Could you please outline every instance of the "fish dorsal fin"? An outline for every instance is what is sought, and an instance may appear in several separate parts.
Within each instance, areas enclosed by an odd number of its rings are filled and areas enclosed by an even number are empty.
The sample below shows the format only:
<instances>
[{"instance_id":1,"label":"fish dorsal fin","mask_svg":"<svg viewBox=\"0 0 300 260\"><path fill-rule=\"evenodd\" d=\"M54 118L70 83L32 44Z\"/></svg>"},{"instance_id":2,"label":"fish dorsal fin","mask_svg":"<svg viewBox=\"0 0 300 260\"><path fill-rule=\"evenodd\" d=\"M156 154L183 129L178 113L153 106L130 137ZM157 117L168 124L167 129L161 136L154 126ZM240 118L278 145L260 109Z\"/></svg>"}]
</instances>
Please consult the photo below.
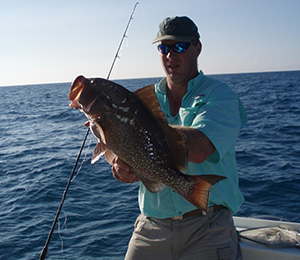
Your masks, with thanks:
<instances>
[{"instance_id":1,"label":"fish dorsal fin","mask_svg":"<svg viewBox=\"0 0 300 260\"><path fill-rule=\"evenodd\" d=\"M183 172L185 171L188 159L188 155L187 151L186 142L184 135L178 130L169 126L165 117L164 112L160 109L161 107L158 100L154 89L154 85L150 85L134 91L134 93L141 101L152 113L157 123L169 142L170 148L172 152L174 159L175 164L178 169Z\"/></svg>"},{"instance_id":2,"label":"fish dorsal fin","mask_svg":"<svg viewBox=\"0 0 300 260\"><path fill-rule=\"evenodd\" d=\"M155 93L154 86L154 84L143 87L133 92L142 102L152 113L155 117L159 118L165 122L166 124L167 122L167 121L165 117L164 112L160 110L160 105Z\"/></svg>"}]
</instances>

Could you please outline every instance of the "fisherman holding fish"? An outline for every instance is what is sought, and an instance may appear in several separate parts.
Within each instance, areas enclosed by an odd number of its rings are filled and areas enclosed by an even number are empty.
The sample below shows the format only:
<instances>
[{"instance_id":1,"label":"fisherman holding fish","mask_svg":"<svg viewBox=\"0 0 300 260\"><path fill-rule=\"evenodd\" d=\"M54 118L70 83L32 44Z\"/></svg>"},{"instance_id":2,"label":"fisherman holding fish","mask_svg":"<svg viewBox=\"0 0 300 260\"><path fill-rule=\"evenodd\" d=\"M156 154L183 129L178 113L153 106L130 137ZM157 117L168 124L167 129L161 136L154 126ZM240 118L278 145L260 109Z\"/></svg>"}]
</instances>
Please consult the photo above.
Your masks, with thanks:
<instances>
[{"instance_id":1,"label":"fisherman holding fish","mask_svg":"<svg viewBox=\"0 0 300 260\"><path fill-rule=\"evenodd\" d=\"M88 79L79 75L72 84L69 95L71 102L70 106L83 112L89 120L88 125L98 141L93 153L92 163L96 162L103 154L112 167L114 178L126 183L140 181L139 198L140 215L136 220L134 232L129 244L125 260L156 259L242 259L237 236L233 222L232 214L238 211L244 200L239 188L235 152L235 143L241 129L247 121L246 112L238 97L226 84L206 76L198 70L197 61L202 48L197 26L187 17L166 18L160 25L158 34L152 43L157 43L163 68L166 75L159 83L141 88L133 92L114 82L99 78Z\"/></svg>"},{"instance_id":2,"label":"fisherman holding fish","mask_svg":"<svg viewBox=\"0 0 300 260\"><path fill-rule=\"evenodd\" d=\"M235 144L241 128L245 125L247 118L246 113L237 95L225 84L204 75L202 71L198 70L198 57L201 52L202 46L197 26L187 17L165 18L159 26L158 34L152 43L157 43L161 61L166 77L155 85L155 93L168 124L178 130L185 136L188 152L188 163L184 175L219 175L226 177L211 188L207 212L199 209L181 196L170 187L166 186L159 192L155 193L149 191L142 182L140 183L139 198L139 205L141 212L135 223L135 229L129 244L125 260L182 259L242 259L237 235L233 221L232 214L238 211L244 200L239 188L235 152ZM130 166L117 156L113 159L112 171L115 178L121 182L132 183L141 180L132 171Z\"/></svg>"}]
</instances>

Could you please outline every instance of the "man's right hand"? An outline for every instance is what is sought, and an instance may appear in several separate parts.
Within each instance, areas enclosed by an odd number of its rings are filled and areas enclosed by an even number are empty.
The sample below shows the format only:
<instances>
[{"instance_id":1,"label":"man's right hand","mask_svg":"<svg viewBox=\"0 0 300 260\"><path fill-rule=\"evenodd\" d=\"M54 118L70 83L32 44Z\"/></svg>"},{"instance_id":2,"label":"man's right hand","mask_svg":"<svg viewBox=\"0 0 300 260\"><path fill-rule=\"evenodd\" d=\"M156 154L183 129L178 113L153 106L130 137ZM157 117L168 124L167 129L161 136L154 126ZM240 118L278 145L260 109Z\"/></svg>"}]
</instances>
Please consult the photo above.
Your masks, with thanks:
<instances>
[{"instance_id":1,"label":"man's right hand","mask_svg":"<svg viewBox=\"0 0 300 260\"><path fill-rule=\"evenodd\" d=\"M114 178L120 181L120 182L129 183L133 183L139 181L139 179L131 170L130 166L129 166L117 156L113 159L112 164L112 170Z\"/></svg>"}]
</instances>

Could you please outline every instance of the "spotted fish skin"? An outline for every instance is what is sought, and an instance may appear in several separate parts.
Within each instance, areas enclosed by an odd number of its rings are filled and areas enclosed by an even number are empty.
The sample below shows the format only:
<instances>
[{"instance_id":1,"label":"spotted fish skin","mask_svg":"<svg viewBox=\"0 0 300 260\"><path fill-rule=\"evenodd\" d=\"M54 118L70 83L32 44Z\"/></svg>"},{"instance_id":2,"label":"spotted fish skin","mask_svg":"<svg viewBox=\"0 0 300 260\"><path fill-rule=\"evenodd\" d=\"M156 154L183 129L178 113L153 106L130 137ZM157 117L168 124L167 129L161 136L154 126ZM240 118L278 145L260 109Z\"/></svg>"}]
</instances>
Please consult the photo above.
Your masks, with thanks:
<instances>
[{"instance_id":1,"label":"spotted fish skin","mask_svg":"<svg viewBox=\"0 0 300 260\"><path fill-rule=\"evenodd\" d=\"M110 164L115 155L119 157L130 166L132 171L137 175L150 192L159 192L167 185L177 192L194 205L203 210L207 209L210 187L225 177L215 175L193 176L183 174L179 169L183 169L187 161L187 150L184 137L179 131L171 127L167 124L163 115L160 111L159 105L154 92L153 87L134 93L115 83L101 78L87 79L82 76L76 78L71 87L69 95L71 102L70 106L76 109L80 109L89 119L92 132L99 141L94 151L92 162L96 162L104 153L107 160Z\"/></svg>"}]
</instances>

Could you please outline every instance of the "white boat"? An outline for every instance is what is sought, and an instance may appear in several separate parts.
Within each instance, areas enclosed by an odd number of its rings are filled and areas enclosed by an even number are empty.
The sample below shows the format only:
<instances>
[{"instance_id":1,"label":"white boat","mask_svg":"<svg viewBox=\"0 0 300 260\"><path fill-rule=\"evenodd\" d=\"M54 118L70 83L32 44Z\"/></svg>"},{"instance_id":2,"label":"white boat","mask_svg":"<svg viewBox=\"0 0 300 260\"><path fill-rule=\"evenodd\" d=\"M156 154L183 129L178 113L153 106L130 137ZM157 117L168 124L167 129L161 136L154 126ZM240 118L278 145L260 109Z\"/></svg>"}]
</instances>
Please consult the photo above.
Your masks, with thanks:
<instances>
[{"instance_id":1,"label":"white boat","mask_svg":"<svg viewBox=\"0 0 300 260\"><path fill-rule=\"evenodd\" d=\"M287 221L271 220L256 218L234 217L234 223L240 235L240 244L242 251L243 256L243 260L269 260L267 259L276 260L300 260L300 223L288 222ZM277 240L281 240L281 235L286 231L291 235L291 242L293 239L294 245L288 244L273 243L268 240L271 237L267 236L272 233L273 236L276 233ZM263 242L258 239L254 239L250 238L248 234L250 230L255 232L258 234L260 231L264 231L266 239L266 243ZM265 232L266 230L272 231L270 232ZM283 233L279 234L282 229ZM267 243L269 245L265 245Z\"/></svg>"}]
</instances>

